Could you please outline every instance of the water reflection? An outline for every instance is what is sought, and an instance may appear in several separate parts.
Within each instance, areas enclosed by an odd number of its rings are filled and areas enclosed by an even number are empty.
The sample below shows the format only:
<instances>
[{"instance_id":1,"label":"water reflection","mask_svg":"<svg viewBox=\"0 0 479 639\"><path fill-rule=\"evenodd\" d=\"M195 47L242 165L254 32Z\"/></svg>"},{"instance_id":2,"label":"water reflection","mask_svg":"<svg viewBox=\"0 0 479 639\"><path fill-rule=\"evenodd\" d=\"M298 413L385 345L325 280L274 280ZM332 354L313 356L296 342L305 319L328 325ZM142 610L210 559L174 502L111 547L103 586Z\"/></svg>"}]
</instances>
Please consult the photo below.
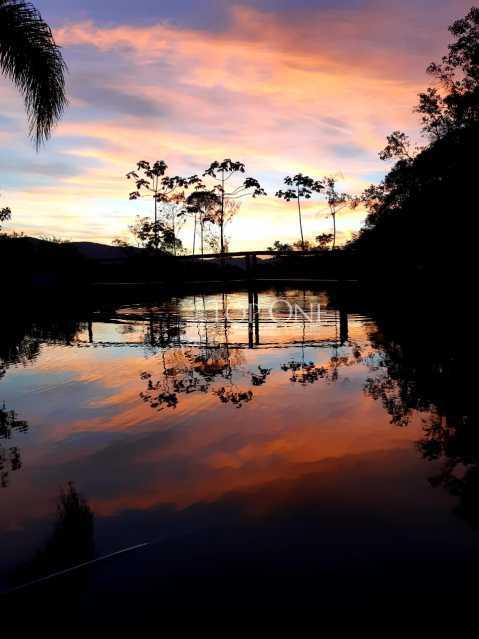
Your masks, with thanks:
<instances>
[{"instance_id":1,"label":"water reflection","mask_svg":"<svg viewBox=\"0 0 479 639\"><path fill-rule=\"evenodd\" d=\"M56 502L56 516L52 533L42 547L35 552L33 558L17 569L10 579L13 586L26 584L71 567L77 566L93 559L95 555L94 532L94 515L87 501L78 491L72 481L68 482L65 488L62 488Z\"/></svg>"},{"instance_id":2,"label":"water reflection","mask_svg":"<svg viewBox=\"0 0 479 639\"><path fill-rule=\"evenodd\" d=\"M53 320L45 319L33 322L27 322L22 318L7 315L2 318L2 323L0 327L0 382L10 367L28 367L40 356L42 345L47 344L71 345L81 329L84 327L84 323L72 320ZM10 472L16 471L23 467L19 445L7 446L1 440L8 441L18 434L27 432L29 427L27 421L19 419L15 410L7 410L4 401L0 411L0 485L3 489L9 485Z\"/></svg>"},{"instance_id":3,"label":"water reflection","mask_svg":"<svg viewBox=\"0 0 479 639\"><path fill-rule=\"evenodd\" d=\"M44 542L53 566L93 556L93 538L101 554L150 539L160 530L176 531L182 520L190 531L209 519L214 504L223 503L224 510L239 517L254 516L265 526L269 513L278 512L292 525L296 501L310 499L312 509L341 519L347 507L348 522L362 521L358 514L394 476L398 492L422 494L416 512L434 510L438 522L451 509L449 496L455 498L455 512L475 528L479 523L479 441L474 432L475 414L469 356L455 340L440 340L443 327L430 325L425 314L413 324L386 311L332 302L323 290L256 290L175 297L153 303L100 307L82 319L10 323L0 338L0 400L8 400L0 415L0 440L22 433L26 464L8 490L13 499L5 505L0 522L7 540L4 555L14 546L24 560L44 537L57 487L72 479L89 495L90 505L85 504L70 485L64 500L85 515L69 518L80 534L78 544L67 534L56 532L54 538L84 550L70 554L49 550L64 543ZM309 312L311 305L321 303L321 317L310 321L302 314L290 317L285 304L272 322L267 306L283 298ZM2 479L20 467L20 452L2 447ZM394 516L405 526L416 526L419 515L403 512L400 497ZM346 478L353 498L346 507L343 500ZM35 558L30 575L47 565ZM424 479L442 487L443 491L430 490ZM308 524L301 533L308 537Z\"/></svg>"},{"instance_id":4,"label":"water reflection","mask_svg":"<svg viewBox=\"0 0 479 639\"><path fill-rule=\"evenodd\" d=\"M12 366L27 366L39 356L43 345L47 344L54 345L69 345L73 344L80 331L86 327L86 322L68 319L52 319L48 316L39 320L31 321L26 320L24 316L19 316L5 313L1 320L0 327L0 381L5 374L8 368Z\"/></svg>"},{"instance_id":5,"label":"water reflection","mask_svg":"<svg viewBox=\"0 0 479 639\"><path fill-rule=\"evenodd\" d=\"M417 443L417 448L424 458L431 462L441 462L441 469L430 477L431 486L441 486L459 501L454 512L475 528L479 527L479 436L477 428L477 407L475 403L470 353L458 339L444 337L444 326L437 316L423 315L412 325L402 317L391 313L382 315L377 327L371 334L372 343L382 356L374 376L367 380L365 388L367 393L381 403L391 418L391 424L407 427L418 412L423 416L423 435Z\"/></svg>"},{"instance_id":6,"label":"water reflection","mask_svg":"<svg viewBox=\"0 0 479 639\"><path fill-rule=\"evenodd\" d=\"M18 419L17 414L12 410L7 410L5 404L0 409L0 485L3 489L9 485L9 473L20 469L22 465L20 450L18 446L5 446L2 440L9 441L18 433L25 433L28 429L28 422Z\"/></svg>"},{"instance_id":7,"label":"water reflection","mask_svg":"<svg viewBox=\"0 0 479 639\"><path fill-rule=\"evenodd\" d=\"M266 381L271 370L257 365L256 370L245 372L243 368L245 361L243 354L239 349L231 350L227 345L200 349L174 349L162 354L159 359L159 369L155 378L151 372L142 372L140 377L147 383L146 390L140 393L141 399L149 404L153 409L176 408L182 394L189 395L193 393L206 393L211 392L223 403L232 403L238 408L253 399L253 387L262 386ZM241 388L235 382L235 373L240 369L243 376L249 376L251 388Z\"/></svg>"}]
</instances>

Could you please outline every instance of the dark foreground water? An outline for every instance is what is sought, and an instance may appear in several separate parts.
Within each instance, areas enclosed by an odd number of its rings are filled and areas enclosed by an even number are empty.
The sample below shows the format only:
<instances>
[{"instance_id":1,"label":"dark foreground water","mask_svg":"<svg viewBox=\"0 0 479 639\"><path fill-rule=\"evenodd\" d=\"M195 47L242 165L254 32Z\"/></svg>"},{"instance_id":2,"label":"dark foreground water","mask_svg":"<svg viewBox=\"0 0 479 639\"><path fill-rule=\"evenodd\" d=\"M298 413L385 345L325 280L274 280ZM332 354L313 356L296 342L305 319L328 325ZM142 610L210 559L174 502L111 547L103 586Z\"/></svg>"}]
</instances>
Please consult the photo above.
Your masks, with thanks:
<instances>
[{"instance_id":1,"label":"dark foreground water","mask_svg":"<svg viewBox=\"0 0 479 639\"><path fill-rule=\"evenodd\" d=\"M3 591L27 585L10 596L18 602L47 600L110 622L141 619L163 607L279 607L349 608L445 600L461 607L473 593L479 545L479 437L475 418L472 350L464 333L466 321L459 311L444 316L444 310L408 308L403 299L395 311L333 291L284 289L191 295L148 304L96 305L92 311L24 313L3 320L0 342L0 583Z\"/></svg>"}]
</instances>

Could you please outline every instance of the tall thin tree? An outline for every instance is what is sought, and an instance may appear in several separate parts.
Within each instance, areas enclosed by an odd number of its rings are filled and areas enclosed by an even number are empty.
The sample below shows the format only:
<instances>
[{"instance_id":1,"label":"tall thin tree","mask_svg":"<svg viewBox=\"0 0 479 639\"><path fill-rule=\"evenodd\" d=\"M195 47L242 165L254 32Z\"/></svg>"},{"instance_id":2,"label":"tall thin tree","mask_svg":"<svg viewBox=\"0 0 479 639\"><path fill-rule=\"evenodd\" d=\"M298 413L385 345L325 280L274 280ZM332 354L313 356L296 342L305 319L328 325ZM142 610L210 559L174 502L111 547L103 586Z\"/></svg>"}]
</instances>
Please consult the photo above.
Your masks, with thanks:
<instances>
[{"instance_id":1,"label":"tall thin tree","mask_svg":"<svg viewBox=\"0 0 479 639\"><path fill-rule=\"evenodd\" d=\"M337 232L336 225L336 216L341 210L347 207L353 209L357 207L359 202L357 198L355 198L348 194L338 192L336 188L336 177L330 176L323 179L326 187L325 196L333 222L333 239L332 250L335 250L336 246L336 236Z\"/></svg>"},{"instance_id":2,"label":"tall thin tree","mask_svg":"<svg viewBox=\"0 0 479 639\"><path fill-rule=\"evenodd\" d=\"M250 177L245 178L240 184L230 186L230 180L238 175L244 174L246 170L244 163L237 161L233 161L228 158L220 162L216 161L211 164L208 169L204 172L203 177L208 177L212 179L214 183L213 189L218 195L220 199L219 218L218 223L220 230L220 249L221 253L225 253L225 244L224 229L226 221L226 210L229 203L236 201L248 196L255 197L266 195L265 191L261 186L257 179ZM238 209L230 208L230 219Z\"/></svg>"},{"instance_id":3,"label":"tall thin tree","mask_svg":"<svg viewBox=\"0 0 479 639\"><path fill-rule=\"evenodd\" d=\"M312 178L301 173L294 176L288 176L284 179L284 183L288 188L285 190L279 190L275 196L288 202L294 199L297 201L302 250L304 251L306 247L304 237L302 219L302 212L301 203L302 199L311 199L314 193L319 193L324 187L321 181Z\"/></svg>"},{"instance_id":4,"label":"tall thin tree","mask_svg":"<svg viewBox=\"0 0 479 639\"><path fill-rule=\"evenodd\" d=\"M204 238L205 224L208 223L214 224L218 222L221 212L221 200L217 193L213 190L200 190L192 192L187 198L186 203L186 212L194 216L195 236L196 238L196 227L198 222L200 227L200 246L201 254L204 255ZM195 252L195 241L194 239L193 250L193 255Z\"/></svg>"}]
</instances>

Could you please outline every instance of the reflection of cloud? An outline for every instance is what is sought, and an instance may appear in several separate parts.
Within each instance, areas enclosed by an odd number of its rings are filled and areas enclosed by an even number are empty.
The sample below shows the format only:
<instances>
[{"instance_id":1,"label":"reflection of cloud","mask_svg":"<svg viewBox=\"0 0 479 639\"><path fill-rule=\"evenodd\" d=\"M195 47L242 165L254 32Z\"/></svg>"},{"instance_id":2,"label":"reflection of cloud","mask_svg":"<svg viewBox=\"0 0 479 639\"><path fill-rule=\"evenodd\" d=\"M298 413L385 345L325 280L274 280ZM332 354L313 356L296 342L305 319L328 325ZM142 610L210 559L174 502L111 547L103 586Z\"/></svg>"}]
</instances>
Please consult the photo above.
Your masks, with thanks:
<instances>
[{"instance_id":1,"label":"reflection of cloud","mask_svg":"<svg viewBox=\"0 0 479 639\"><path fill-rule=\"evenodd\" d=\"M262 392L262 396L268 403L267 414L258 407L261 399L256 403L255 422L247 425L250 419L246 408L236 412L244 417L237 418L233 411L213 414L195 414L195 427L187 418L175 428L114 444L77 462L75 473L90 478L95 510L102 514L112 514L121 510L135 508L144 509L163 503L172 503L182 507L193 502L211 499L228 491L287 476L294 476L307 464L330 458L399 446L401 441L408 447L414 437L413 430L397 432L381 428L381 435L378 442L379 424L382 420L382 411L365 399L356 407L355 420L351 423L351 413L344 414L331 407L331 413L317 424L308 411L312 406L308 400L307 418L304 411L292 421L285 423L284 418L269 406L284 393L283 385L278 383ZM98 469L109 467L108 480L98 475Z\"/></svg>"},{"instance_id":2,"label":"reflection of cloud","mask_svg":"<svg viewBox=\"0 0 479 639\"><path fill-rule=\"evenodd\" d=\"M324 461L409 446L418 436L415 422L407 429L391 429L380 404L363 395L364 380L369 371L366 360L355 357L355 364L347 367L356 350L301 346L296 332L291 343L276 349L230 350L231 376L220 378L227 355L225 348L172 347L156 353L126 346L105 348L86 344L70 347L45 346L25 382L16 381L25 401L25 388L29 388L29 401L21 415L36 425L25 448L25 466L18 491L12 494L11 506L3 510L0 517L10 526L44 516L51 506L51 496L66 479L74 480L89 500L97 516L122 515L126 511L144 511L168 503L172 510L218 498L226 493L281 479L296 478ZM204 369L215 378L210 387L251 388L255 398L238 409L220 402L213 393L184 392L177 408L159 413L138 398L145 385L140 373L150 371L156 380L165 370L171 373ZM337 383L327 383L331 376L312 385L291 382L291 371L281 367L289 361L312 362L327 369L343 363ZM203 309L202 301L192 296L168 307L174 317L190 317L196 302ZM367 325L362 320L350 322L350 337L368 352ZM93 334L114 341L121 336L121 327L101 323L93 326ZM305 298L327 302L322 294L289 290L280 294L293 303ZM327 326L323 338L334 339L336 325L333 310L322 317ZM259 368L272 369L264 384L252 385L251 374ZM247 298L239 291L227 298L228 309L238 309ZM118 313L142 317L141 307L121 308ZM204 307L210 310L223 294L207 296ZM260 304L277 298L273 291L260 292ZM8 371L13 382L22 376L22 371ZM201 353L209 356L200 361L196 356ZM78 339L88 337L80 332ZM17 521L19 511L24 519ZM337 355L344 359L330 359Z\"/></svg>"},{"instance_id":3,"label":"reflection of cloud","mask_svg":"<svg viewBox=\"0 0 479 639\"><path fill-rule=\"evenodd\" d=\"M139 388L135 385L141 361L135 357L116 360L114 367L98 359L94 365L88 353L78 365L80 376L82 369L94 367L95 373L83 376L87 403L82 409L84 417L44 429L36 428L50 438L50 446L44 446L38 452L25 470L32 491L42 490L53 481L66 475L82 479L82 490L91 497L93 509L101 516L129 509L146 509L162 503L174 504L179 507L220 496L226 492L303 472L304 465L330 458L407 445L418 436L414 429L395 430L390 428L379 405L361 394L364 372L360 365L347 372L350 382L347 386L319 385L306 389L290 383L289 374L278 370L272 372L265 385L255 388L255 406L246 404L241 410L219 404L216 397L204 394L187 396L175 411L158 414L137 401ZM247 365L261 364L261 354L253 354ZM35 499L30 493L22 497L33 503Z\"/></svg>"}]
</instances>

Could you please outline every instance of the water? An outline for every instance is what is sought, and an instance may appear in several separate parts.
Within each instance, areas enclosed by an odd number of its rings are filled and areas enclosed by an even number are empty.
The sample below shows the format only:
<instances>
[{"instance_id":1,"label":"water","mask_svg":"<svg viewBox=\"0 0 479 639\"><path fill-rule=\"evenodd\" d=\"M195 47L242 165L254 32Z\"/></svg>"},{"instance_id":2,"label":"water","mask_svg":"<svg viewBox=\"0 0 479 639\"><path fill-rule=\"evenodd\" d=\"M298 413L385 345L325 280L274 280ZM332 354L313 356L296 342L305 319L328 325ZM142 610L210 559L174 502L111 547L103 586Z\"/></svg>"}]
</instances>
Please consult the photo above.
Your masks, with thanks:
<instances>
[{"instance_id":1,"label":"water","mask_svg":"<svg viewBox=\"0 0 479 639\"><path fill-rule=\"evenodd\" d=\"M140 594L143 607L153 593L165 602L237 604L262 605L362 605L390 595L431 596L438 588L460 598L467 593L468 575L479 546L477 507L477 446L466 383L456 377L465 367L452 339L437 347L437 326L419 316L409 323L369 304L353 302L333 291L284 289L188 295L145 304L96 305L94 312L26 318L5 323L0 341L1 472L0 551L1 586L4 590L142 543L149 545L34 587L70 589L81 606L92 607L97 596L127 596L130 603Z\"/></svg>"}]
</instances>

